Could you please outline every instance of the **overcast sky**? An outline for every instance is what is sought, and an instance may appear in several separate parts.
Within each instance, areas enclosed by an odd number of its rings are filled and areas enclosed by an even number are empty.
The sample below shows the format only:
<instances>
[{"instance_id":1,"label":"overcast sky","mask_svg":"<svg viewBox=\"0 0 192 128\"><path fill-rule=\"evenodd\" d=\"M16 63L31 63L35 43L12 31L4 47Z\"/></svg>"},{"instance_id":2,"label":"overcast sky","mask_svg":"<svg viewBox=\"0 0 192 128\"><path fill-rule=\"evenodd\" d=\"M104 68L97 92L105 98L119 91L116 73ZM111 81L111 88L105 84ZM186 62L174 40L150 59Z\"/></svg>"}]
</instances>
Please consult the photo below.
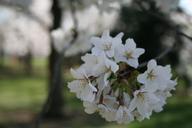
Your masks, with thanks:
<instances>
[{"instance_id":1,"label":"overcast sky","mask_svg":"<svg viewBox=\"0 0 192 128\"><path fill-rule=\"evenodd\" d=\"M180 0L180 6L187 14L192 15L192 0Z\"/></svg>"}]
</instances>

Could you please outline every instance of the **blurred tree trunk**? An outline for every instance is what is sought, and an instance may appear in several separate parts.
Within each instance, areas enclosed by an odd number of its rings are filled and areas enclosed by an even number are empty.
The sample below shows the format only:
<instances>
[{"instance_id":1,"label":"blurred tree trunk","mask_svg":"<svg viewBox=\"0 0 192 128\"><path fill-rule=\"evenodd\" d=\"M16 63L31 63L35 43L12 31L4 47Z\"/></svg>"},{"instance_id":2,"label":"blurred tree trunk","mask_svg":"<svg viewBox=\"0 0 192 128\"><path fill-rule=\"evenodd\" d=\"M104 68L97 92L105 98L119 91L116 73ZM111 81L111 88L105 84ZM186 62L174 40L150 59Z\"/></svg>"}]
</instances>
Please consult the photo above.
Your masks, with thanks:
<instances>
[{"instance_id":1,"label":"blurred tree trunk","mask_svg":"<svg viewBox=\"0 0 192 128\"><path fill-rule=\"evenodd\" d=\"M46 118L58 118L63 117L63 111L62 113L64 99L63 96L62 77L62 54L58 52L55 48L53 44L54 43L52 37L51 38L51 52L49 58L49 92L47 101L45 108L46 108L43 113L43 116ZM50 28L50 33L54 30L60 28L62 20L62 10L59 5L59 1L57 0L53 0L51 12L53 17L53 25L51 29Z\"/></svg>"},{"instance_id":2,"label":"blurred tree trunk","mask_svg":"<svg viewBox=\"0 0 192 128\"><path fill-rule=\"evenodd\" d=\"M3 64L4 62L3 63L4 58L4 54L2 49L1 48L0 46L0 68L4 67L3 66Z\"/></svg>"},{"instance_id":3,"label":"blurred tree trunk","mask_svg":"<svg viewBox=\"0 0 192 128\"><path fill-rule=\"evenodd\" d=\"M30 49L28 49L28 52L23 58L24 70L25 74L29 76L32 75L33 67L32 63L33 57Z\"/></svg>"},{"instance_id":4,"label":"blurred tree trunk","mask_svg":"<svg viewBox=\"0 0 192 128\"><path fill-rule=\"evenodd\" d=\"M0 46L0 68L2 68L4 63L4 55L3 46L4 38L1 34L0 37L0 41L1 39Z\"/></svg>"}]
</instances>

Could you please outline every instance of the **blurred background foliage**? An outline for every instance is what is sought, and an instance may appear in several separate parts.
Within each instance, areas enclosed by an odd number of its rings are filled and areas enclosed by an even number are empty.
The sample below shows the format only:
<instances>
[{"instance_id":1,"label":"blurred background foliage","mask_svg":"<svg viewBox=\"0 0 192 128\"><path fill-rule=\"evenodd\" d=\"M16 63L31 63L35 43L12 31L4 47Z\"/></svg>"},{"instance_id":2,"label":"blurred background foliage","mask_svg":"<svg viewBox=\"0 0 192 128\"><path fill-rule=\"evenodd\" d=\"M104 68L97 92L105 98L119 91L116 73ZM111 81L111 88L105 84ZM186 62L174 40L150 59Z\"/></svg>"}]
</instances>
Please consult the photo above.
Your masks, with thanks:
<instances>
[{"instance_id":1,"label":"blurred background foliage","mask_svg":"<svg viewBox=\"0 0 192 128\"><path fill-rule=\"evenodd\" d=\"M92 128L96 127L103 128L153 128L168 128L172 127L179 128L192 128L192 94L192 49L192 12L191 8L192 4L191 0L40 0L1 0L0 3L0 128L31 128L35 127L50 128ZM146 49L146 53L140 58L140 62L145 62L155 57L161 65L170 63L173 68L174 77L178 78L177 90L173 93L173 97L169 99L164 111L153 115L150 120L146 120L140 123L136 122L125 125L120 125L104 121L98 114L88 115L84 112L82 104L66 87L67 82L72 79L68 69L75 67L81 64L80 58L85 52L89 52L91 47L89 40L91 36L95 35L99 36L105 29L110 29L112 36L122 31L125 33L123 40L129 37L134 38L138 46Z\"/></svg>"}]
</instances>

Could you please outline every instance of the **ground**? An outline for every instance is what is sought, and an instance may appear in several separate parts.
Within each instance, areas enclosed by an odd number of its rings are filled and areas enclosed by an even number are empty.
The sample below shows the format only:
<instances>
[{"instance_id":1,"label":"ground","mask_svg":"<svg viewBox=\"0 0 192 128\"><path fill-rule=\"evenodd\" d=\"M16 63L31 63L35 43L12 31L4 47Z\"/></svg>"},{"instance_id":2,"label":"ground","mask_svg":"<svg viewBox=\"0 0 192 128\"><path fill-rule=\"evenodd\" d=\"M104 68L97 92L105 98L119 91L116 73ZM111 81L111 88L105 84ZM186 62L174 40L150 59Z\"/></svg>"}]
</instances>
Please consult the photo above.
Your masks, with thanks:
<instances>
[{"instance_id":1,"label":"ground","mask_svg":"<svg viewBox=\"0 0 192 128\"><path fill-rule=\"evenodd\" d=\"M34 121L44 102L46 97L47 91L47 84L46 61L36 60L32 63L34 67L33 74L29 76L25 75L20 66L16 62L9 64L10 62L2 69L0 73L0 128L32 128ZM115 123L111 123L107 122L103 119L97 114L89 115L84 112L82 104L79 100L75 98L74 94L70 93L65 84L64 83L65 105L64 109L66 116L66 118L59 120L52 120L44 121L41 126L43 128L173 128L192 128L192 98L185 95L181 95L174 93L173 97L168 100L168 103L165 107L163 112L159 113L153 115L150 120L145 120L141 122L136 122L129 124L123 125L119 125ZM67 73L63 76L66 78L66 83L70 78L70 76L66 75Z\"/></svg>"}]
</instances>

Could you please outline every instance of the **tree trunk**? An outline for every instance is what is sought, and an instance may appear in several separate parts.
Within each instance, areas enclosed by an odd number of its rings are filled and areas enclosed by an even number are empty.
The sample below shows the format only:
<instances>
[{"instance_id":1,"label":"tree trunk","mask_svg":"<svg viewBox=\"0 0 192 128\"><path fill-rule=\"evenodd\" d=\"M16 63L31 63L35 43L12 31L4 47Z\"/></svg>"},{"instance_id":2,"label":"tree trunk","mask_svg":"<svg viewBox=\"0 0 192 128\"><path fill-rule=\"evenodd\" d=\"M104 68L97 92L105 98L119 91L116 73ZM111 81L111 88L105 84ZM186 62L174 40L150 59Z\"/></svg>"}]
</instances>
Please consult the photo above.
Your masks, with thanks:
<instances>
[{"instance_id":1,"label":"tree trunk","mask_svg":"<svg viewBox=\"0 0 192 128\"><path fill-rule=\"evenodd\" d=\"M0 47L0 68L2 68L4 63L4 54L2 49Z\"/></svg>"},{"instance_id":2,"label":"tree trunk","mask_svg":"<svg viewBox=\"0 0 192 128\"><path fill-rule=\"evenodd\" d=\"M27 54L23 57L24 71L27 76L33 75L32 74L33 69L32 62L33 57L31 51L29 50Z\"/></svg>"},{"instance_id":3,"label":"tree trunk","mask_svg":"<svg viewBox=\"0 0 192 128\"><path fill-rule=\"evenodd\" d=\"M54 43L52 37L51 38L51 53L49 57L49 92L47 101L43 115L46 118L59 118L63 117L63 110L62 112L64 99L63 97L62 72L62 54L58 52L55 48L53 44ZM54 30L60 28L61 23L62 19L62 10L59 5L59 1L57 0L53 0L52 10L51 10L53 18L53 25L51 29L50 30L50 34L52 30Z\"/></svg>"}]
</instances>

